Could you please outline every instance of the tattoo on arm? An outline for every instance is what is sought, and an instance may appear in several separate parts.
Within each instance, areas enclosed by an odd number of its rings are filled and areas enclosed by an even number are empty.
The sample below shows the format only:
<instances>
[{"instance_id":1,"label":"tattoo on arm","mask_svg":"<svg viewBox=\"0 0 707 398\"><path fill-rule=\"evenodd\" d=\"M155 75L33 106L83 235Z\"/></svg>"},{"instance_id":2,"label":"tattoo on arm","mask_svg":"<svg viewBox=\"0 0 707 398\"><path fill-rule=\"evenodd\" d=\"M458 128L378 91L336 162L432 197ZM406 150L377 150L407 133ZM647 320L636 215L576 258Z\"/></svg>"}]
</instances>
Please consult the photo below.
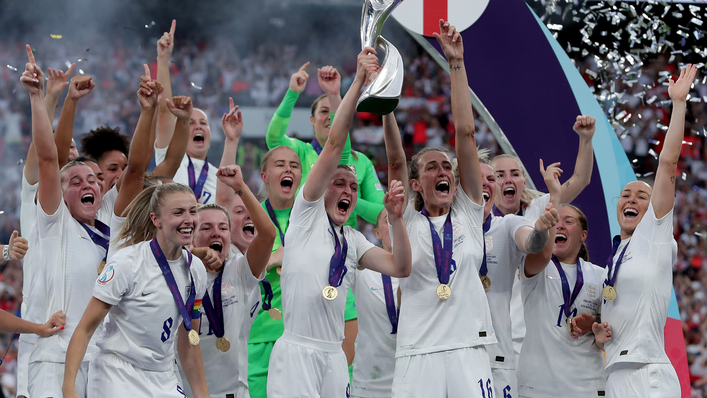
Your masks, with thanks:
<instances>
[{"instance_id":1,"label":"tattoo on arm","mask_svg":"<svg viewBox=\"0 0 707 398\"><path fill-rule=\"evenodd\" d=\"M239 191L235 191L235 194L239 196L242 196L243 194L243 190L237 190Z\"/></svg>"},{"instance_id":2,"label":"tattoo on arm","mask_svg":"<svg viewBox=\"0 0 707 398\"><path fill-rule=\"evenodd\" d=\"M535 254L541 252L546 244L549 238L549 230L541 231L536 230L538 229L534 229L528 236L525 243L525 247L529 254Z\"/></svg>"},{"instance_id":3,"label":"tattoo on arm","mask_svg":"<svg viewBox=\"0 0 707 398\"><path fill-rule=\"evenodd\" d=\"M568 187L570 186L570 180L568 180L562 185L566 185L564 186Z\"/></svg>"},{"instance_id":4,"label":"tattoo on arm","mask_svg":"<svg viewBox=\"0 0 707 398\"><path fill-rule=\"evenodd\" d=\"M670 179L672 184L675 184L675 180L676 180L675 176L671 176L671 177Z\"/></svg>"},{"instance_id":5,"label":"tattoo on arm","mask_svg":"<svg viewBox=\"0 0 707 398\"><path fill-rule=\"evenodd\" d=\"M457 71L461 69L461 66L459 65L454 65L456 66L452 66L451 69L452 70Z\"/></svg>"}]
</instances>

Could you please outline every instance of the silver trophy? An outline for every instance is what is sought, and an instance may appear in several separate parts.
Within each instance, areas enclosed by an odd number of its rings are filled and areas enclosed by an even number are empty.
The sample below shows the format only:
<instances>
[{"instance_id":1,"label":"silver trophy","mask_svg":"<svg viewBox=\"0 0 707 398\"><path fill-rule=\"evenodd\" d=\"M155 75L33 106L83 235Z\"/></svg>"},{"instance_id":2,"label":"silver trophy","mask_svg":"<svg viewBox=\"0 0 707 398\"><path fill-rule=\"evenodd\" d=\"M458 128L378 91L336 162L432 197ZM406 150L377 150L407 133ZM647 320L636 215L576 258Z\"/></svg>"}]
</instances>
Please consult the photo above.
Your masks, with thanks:
<instances>
[{"instance_id":1,"label":"silver trophy","mask_svg":"<svg viewBox=\"0 0 707 398\"><path fill-rule=\"evenodd\" d=\"M386 39L380 36L385 22L395 8L400 4L403 0L365 0L361 20L361 41L362 49L366 47L378 48L384 52L385 56L379 73L370 83L358 99L357 112L368 112L383 115L388 114L396 108L401 96L404 72L402 59L397 49Z\"/></svg>"}]
</instances>

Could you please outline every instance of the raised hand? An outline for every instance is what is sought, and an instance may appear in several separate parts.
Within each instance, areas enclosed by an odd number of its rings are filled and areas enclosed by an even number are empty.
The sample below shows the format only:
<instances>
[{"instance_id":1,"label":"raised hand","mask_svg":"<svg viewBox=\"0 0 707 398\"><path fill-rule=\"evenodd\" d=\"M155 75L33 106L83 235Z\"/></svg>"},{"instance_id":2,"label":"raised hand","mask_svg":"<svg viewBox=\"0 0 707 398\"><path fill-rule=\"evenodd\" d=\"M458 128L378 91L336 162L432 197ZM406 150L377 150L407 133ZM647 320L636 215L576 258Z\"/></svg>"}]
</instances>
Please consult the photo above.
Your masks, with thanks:
<instances>
[{"instance_id":1,"label":"raised hand","mask_svg":"<svg viewBox=\"0 0 707 398\"><path fill-rule=\"evenodd\" d=\"M596 319L593 315L584 313L583 314L576 316L572 319L572 338L576 339L592 330L592 327Z\"/></svg>"},{"instance_id":2,"label":"raised hand","mask_svg":"<svg viewBox=\"0 0 707 398\"><path fill-rule=\"evenodd\" d=\"M340 94L341 81L341 77L337 69L332 66L325 66L317 70L317 76L319 85L325 94L331 95L335 95Z\"/></svg>"},{"instance_id":3,"label":"raised hand","mask_svg":"<svg viewBox=\"0 0 707 398\"><path fill-rule=\"evenodd\" d=\"M169 59L172 53L174 44L174 35L176 28L176 20L172 20L170 31L163 33L162 37L158 40L157 45L157 53L158 58Z\"/></svg>"},{"instance_id":4,"label":"raised hand","mask_svg":"<svg viewBox=\"0 0 707 398\"><path fill-rule=\"evenodd\" d=\"M224 113L221 120L223 129L226 137L229 140L235 140L240 138L243 128L243 121L241 112L238 106L234 104L233 98L229 97L229 107L230 109L228 113Z\"/></svg>"},{"instance_id":5,"label":"raised hand","mask_svg":"<svg viewBox=\"0 0 707 398\"><path fill-rule=\"evenodd\" d=\"M669 87L668 92L672 101L686 101L687 96L695 78L697 70L696 66L692 64L688 64L685 68L681 69L679 77L677 81L673 82L672 77L669 81Z\"/></svg>"},{"instance_id":6,"label":"raised hand","mask_svg":"<svg viewBox=\"0 0 707 398\"><path fill-rule=\"evenodd\" d=\"M555 226L559 220L559 214L557 210L553 207L552 203L548 203L543 213L539 217L536 221L534 225L535 230L540 231L546 231Z\"/></svg>"},{"instance_id":7,"label":"raised hand","mask_svg":"<svg viewBox=\"0 0 707 398\"><path fill-rule=\"evenodd\" d=\"M151 75L150 70L147 64L143 64L145 75L141 76L141 82L137 93L138 99L143 109L148 110L153 109L157 104L159 95L162 91L162 87L160 83L151 79Z\"/></svg>"},{"instance_id":8,"label":"raised hand","mask_svg":"<svg viewBox=\"0 0 707 398\"><path fill-rule=\"evenodd\" d=\"M290 79L289 89L295 92L302 93L304 90L309 77L308 72L307 74L306 69L310 64L310 62L306 62L305 64L301 66L299 70L292 75Z\"/></svg>"},{"instance_id":9,"label":"raised hand","mask_svg":"<svg viewBox=\"0 0 707 398\"><path fill-rule=\"evenodd\" d=\"M58 97L65 88L69 85L68 78L72 73L76 63L72 63L68 70L64 72L58 69L48 68L47 72L48 78L46 88L46 95L51 96Z\"/></svg>"},{"instance_id":10,"label":"raised hand","mask_svg":"<svg viewBox=\"0 0 707 398\"><path fill-rule=\"evenodd\" d=\"M595 322L592 326L592 332L594 333L596 342L599 348L603 348L603 344L611 340L611 327L605 322L600 324ZM601 344L601 346L598 345Z\"/></svg>"},{"instance_id":11,"label":"raised hand","mask_svg":"<svg viewBox=\"0 0 707 398\"><path fill-rule=\"evenodd\" d=\"M243 190L245 186L242 173L240 166L236 165L220 167L216 174L219 180L228 186L235 190L237 195L242 196Z\"/></svg>"},{"instance_id":12,"label":"raised hand","mask_svg":"<svg viewBox=\"0 0 707 398\"><path fill-rule=\"evenodd\" d=\"M455 27L442 19L439 20L440 33L434 32L433 34L440 45L448 61L459 60L463 60L463 53L464 51L461 34L457 32Z\"/></svg>"},{"instance_id":13,"label":"raised hand","mask_svg":"<svg viewBox=\"0 0 707 398\"><path fill-rule=\"evenodd\" d=\"M223 263L220 258L218 252L208 247L204 247L192 251L192 253L201 259L208 273L215 273L221 270Z\"/></svg>"},{"instance_id":14,"label":"raised hand","mask_svg":"<svg viewBox=\"0 0 707 398\"><path fill-rule=\"evenodd\" d=\"M37 334L44 337L50 336L55 334L64 329L64 325L66 324L66 315L61 311L57 311L59 312L54 313L50 319L41 327Z\"/></svg>"},{"instance_id":15,"label":"raised hand","mask_svg":"<svg viewBox=\"0 0 707 398\"><path fill-rule=\"evenodd\" d=\"M596 118L586 115L577 116L575 124L573 125L573 129L580 137L589 139L591 140L595 132L596 122Z\"/></svg>"},{"instance_id":16,"label":"raised hand","mask_svg":"<svg viewBox=\"0 0 707 398\"><path fill-rule=\"evenodd\" d=\"M14 230L12 234L10 240L8 244L9 247L8 252L10 258L14 260L20 260L24 258L28 249L28 241L24 238L19 236L18 230Z\"/></svg>"},{"instance_id":17,"label":"raised hand","mask_svg":"<svg viewBox=\"0 0 707 398\"><path fill-rule=\"evenodd\" d=\"M559 197L562 188L559 179L560 175L564 172L559 167L561 162L557 162L550 165L545 170L544 164L542 159L540 159L540 171L542 175L550 194Z\"/></svg>"},{"instance_id":18,"label":"raised hand","mask_svg":"<svg viewBox=\"0 0 707 398\"><path fill-rule=\"evenodd\" d=\"M167 107L171 113L179 119L188 120L191 116L193 110L193 106L191 98L186 96L177 96L170 99L165 99Z\"/></svg>"},{"instance_id":19,"label":"raised hand","mask_svg":"<svg viewBox=\"0 0 707 398\"><path fill-rule=\"evenodd\" d=\"M365 47L359 54L357 60L357 68L356 75L355 79L361 79L365 83L370 82L372 75L377 74L380 70L379 61L375 54L377 54L376 50L370 47Z\"/></svg>"},{"instance_id":20,"label":"raised hand","mask_svg":"<svg viewBox=\"0 0 707 398\"><path fill-rule=\"evenodd\" d=\"M26 49L28 58L28 62L25 67L25 70L20 78L21 82L30 95L44 95L44 75L39 67L37 67L31 47L27 44Z\"/></svg>"},{"instance_id":21,"label":"raised hand","mask_svg":"<svg viewBox=\"0 0 707 398\"><path fill-rule=\"evenodd\" d=\"M405 198L405 190L401 181L396 180L392 180L390 184L388 192L385 193L383 200L384 205L388 213L388 217L394 219L403 217Z\"/></svg>"},{"instance_id":22,"label":"raised hand","mask_svg":"<svg viewBox=\"0 0 707 398\"><path fill-rule=\"evenodd\" d=\"M95 86L95 82L92 81L92 77L90 76L78 75L71 79L68 92L67 97L74 100L77 100L85 96L92 91Z\"/></svg>"}]
</instances>

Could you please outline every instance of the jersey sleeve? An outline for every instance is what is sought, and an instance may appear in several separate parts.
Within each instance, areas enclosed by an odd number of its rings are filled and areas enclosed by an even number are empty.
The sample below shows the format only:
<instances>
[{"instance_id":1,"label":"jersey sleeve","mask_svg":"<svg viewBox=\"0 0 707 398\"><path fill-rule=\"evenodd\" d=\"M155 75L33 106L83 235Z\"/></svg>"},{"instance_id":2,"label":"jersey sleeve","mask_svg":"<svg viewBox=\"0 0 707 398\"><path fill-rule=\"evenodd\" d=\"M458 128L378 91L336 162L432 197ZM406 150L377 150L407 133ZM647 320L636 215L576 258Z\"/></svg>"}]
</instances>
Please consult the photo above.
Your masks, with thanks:
<instances>
[{"instance_id":1,"label":"jersey sleeve","mask_svg":"<svg viewBox=\"0 0 707 398\"><path fill-rule=\"evenodd\" d=\"M293 142L296 141L285 135L286 130L289 124L290 118L296 102L299 97L299 93L293 91L288 89L281 103L272 118L267 130L266 137L266 143L269 149L284 145L294 149Z\"/></svg>"},{"instance_id":2,"label":"jersey sleeve","mask_svg":"<svg viewBox=\"0 0 707 398\"><path fill-rule=\"evenodd\" d=\"M511 246L517 251L520 252L515 237L516 232L522 227L526 226L532 228L534 228L532 223L527 218L518 216L513 214L510 214L503 217L503 221L505 224L507 235L508 241L515 243Z\"/></svg>"},{"instance_id":3,"label":"jersey sleeve","mask_svg":"<svg viewBox=\"0 0 707 398\"><path fill-rule=\"evenodd\" d=\"M290 227L295 226L312 225L314 221L320 217L325 216L326 212L324 204L324 199L325 195L323 195L317 200L313 202L308 202L304 197L304 184L297 194L290 217Z\"/></svg>"},{"instance_id":4,"label":"jersey sleeve","mask_svg":"<svg viewBox=\"0 0 707 398\"><path fill-rule=\"evenodd\" d=\"M158 165L164 161L165 159L168 148L168 146L167 146L163 148L159 148L155 146L154 151L155 160L155 164Z\"/></svg>"},{"instance_id":5,"label":"jersey sleeve","mask_svg":"<svg viewBox=\"0 0 707 398\"><path fill-rule=\"evenodd\" d=\"M135 273L134 265L139 262L130 254L135 252L134 246L119 251L112 257L109 260L105 266L103 271L97 280L93 290L93 296L103 302L110 305L117 305L125 295L129 294L134 285Z\"/></svg>"},{"instance_id":6,"label":"jersey sleeve","mask_svg":"<svg viewBox=\"0 0 707 398\"><path fill-rule=\"evenodd\" d=\"M360 160L359 163L363 170L359 171L363 173L363 177L360 181L360 186L361 196L358 200L355 210L357 215L361 217L366 221L375 225L378 216L384 207L383 200L385 193L378 179L372 163L365 155L359 152L357 154Z\"/></svg>"},{"instance_id":7,"label":"jersey sleeve","mask_svg":"<svg viewBox=\"0 0 707 398\"><path fill-rule=\"evenodd\" d=\"M42 207L40 202L38 201L36 208L36 230L37 235L40 239L44 239L58 236L63 233L63 227L68 218L71 218L69 211L62 199L57 209L52 215L46 213Z\"/></svg>"},{"instance_id":8,"label":"jersey sleeve","mask_svg":"<svg viewBox=\"0 0 707 398\"><path fill-rule=\"evenodd\" d=\"M199 258L193 255L190 270L191 276L193 277L196 291L194 304L192 309L187 309L191 311L191 315L192 319L200 319L200 312L204 295L208 286L208 280L205 267Z\"/></svg>"},{"instance_id":9,"label":"jersey sleeve","mask_svg":"<svg viewBox=\"0 0 707 398\"><path fill-rule=\"evenodd\" d=\"M645 237L650 243L667 244L674 240L673 235L673 214L674 208L660 219L656 219L655 212L651 201L646 212L636 228L636 231Z\"/></svg>"},{"instance_id":10,"label":"jersey sleeve","mask_svg":"<svg viewBox=\"0 0 707 398\"><path fill-rule=\"evenodd\" d=\"M464 190L460 187L456 192L454 200L454 211L457 211L465 217L472 226L480 228L483 222L484 206L474 203L467 195Z\"/></svg>"},{"instance_id":11,"label":"jersey sleeve","mask_svg":"<svg viewBox=\"0 0 707 398\"><path fill-rule=\"evenodd\" d=\"M543 269L542 271L535 275L531 277L527 277L524 270L526 257L521 264L520 272L521 284L521 298L524 305L530 298L534 291L538 290L543 288L542 284L544 283L547 270Z\"/></svg>"},{"instance_id":12,"label":"jersey sleeve","mask_svg":"<svg viewBox=\"0 0 707 398\"><path fill-rule=\"evenodd\" d=\"M249 291L253 289L258 286L260 280L265 278L266 274L265 269L258 279L252 273L246 254L238 258L235 262L236 269L241 286L245 291Z\"/></svg>"}]
</instances>

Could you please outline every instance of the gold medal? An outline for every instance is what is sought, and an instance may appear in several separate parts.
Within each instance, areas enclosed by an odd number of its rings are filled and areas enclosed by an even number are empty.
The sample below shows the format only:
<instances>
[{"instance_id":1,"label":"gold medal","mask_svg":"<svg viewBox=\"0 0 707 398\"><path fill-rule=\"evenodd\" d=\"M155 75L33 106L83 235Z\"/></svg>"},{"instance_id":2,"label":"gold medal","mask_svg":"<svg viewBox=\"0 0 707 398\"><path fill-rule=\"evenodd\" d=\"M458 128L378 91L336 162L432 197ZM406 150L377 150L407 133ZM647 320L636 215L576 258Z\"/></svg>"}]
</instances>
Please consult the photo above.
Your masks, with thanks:
<instances>
[{"instance_id":1,"label":"gold medal","mask_svg":"<svg viewBox=\"0 0 707 398\"><path fill-rule=\"evenodd\" d=\"M98 275L101 275L106 264L106 261L101 261L98 266Z\"/></svg>"},{"instance_id":2,"label":"gold medal","mask_svg":"<svg viewBox=\"0 0 707 398\"><path fill-rule=\"evenodd\" d=\"M518 280L522 279L520 277L520 268L517 272L517 273Z\"/></svg>"},{"instance_id":3,"label":"gold medal","mask_svg":"<svg viewBox=\"0 0 707 398\"><path fill-rule=\"evenodd\" d=\"M279 275L281 275L282 270L281 267L282 266L278 266L277 268L276 266L276 273Z\"/></svg>"},{"instance_id":4,"label":"gold medal","mask_svg":"<svg viewBox=\"0 0 707 398\"><path fill-rule=\"evenodd\" d=\"M274 320L278 320L282 319L282 313L279 309L275 308L270 308L268 311L269 316Z\"/></svg>"},{"instance_id":5,"label":"gold medal","mask_svg":"<svg viewBox=\"0 0 707 398\"><path fill-rule=\"evenodd\" d=\"M216 340L216 345L219 351L224 352L225 352L229 351L230 347L230 343L225 337L221 337Z\"/></svg>"},{"instance_id":6,"label":"gold medal","mask_svg":"<svg viewBox=\"0 0 707 398\"><path fill-rule=\"evenodd\" d=\"M443 300L447 300L451 295L451 288L446 284L441 284L437 287L436 292L439 298Z\"/></svg>"},{"instance_id":7,"label":"gold medal","mask_svg":"<svg viewBox=\"0 0 707 398\"><path fill-rule=\"evenodd\" d=\"M569 333L572 334L573 329L572 325L572 321L571 318L568 318L567 321L567 328Z\"/></svg>"},{"instance_id":8,"label":"gold medal","mask_svg":"<svg viewBox=\"0 0 707 398\"><path fill-rule=\"evenodd\" d=\"M199 343L200 339L198 334L195 330L191 330L188 334L189 343L194 346L199 345Z\"/></svg>"},{"instance_id":9,"label":"gold medal","mask_svg":"<svg viewBox=\"0 0 707 398\"><path fill-rule=\"evenodd\" d=\"M608 301L612 301L617 298L617 294L616 290L613 286L607 285L602 291L602 298Z\"/></svg>"},{"instance_id":10,"label":"gold medal","mask_svg":"<svg viewBox=\"0 0 707 398\"><path fill-rule=\"evenodd\" d=\"M325 299L330 301L336 299L338 295L338 291L336 287L331 286L327 286L323 289L322 293Z\"/></svg>"},{"instance_id":11,"label":"gold medal","mask_svg":"<svg viewBox=\"0 0 707 398\"><path fill-rule=\"evenodd\" d=\"M491 282L489 277L485 275L480 276L480 277L482 285L485 291L488 291L491 285Z\"/></svg>"}]
</instances>

